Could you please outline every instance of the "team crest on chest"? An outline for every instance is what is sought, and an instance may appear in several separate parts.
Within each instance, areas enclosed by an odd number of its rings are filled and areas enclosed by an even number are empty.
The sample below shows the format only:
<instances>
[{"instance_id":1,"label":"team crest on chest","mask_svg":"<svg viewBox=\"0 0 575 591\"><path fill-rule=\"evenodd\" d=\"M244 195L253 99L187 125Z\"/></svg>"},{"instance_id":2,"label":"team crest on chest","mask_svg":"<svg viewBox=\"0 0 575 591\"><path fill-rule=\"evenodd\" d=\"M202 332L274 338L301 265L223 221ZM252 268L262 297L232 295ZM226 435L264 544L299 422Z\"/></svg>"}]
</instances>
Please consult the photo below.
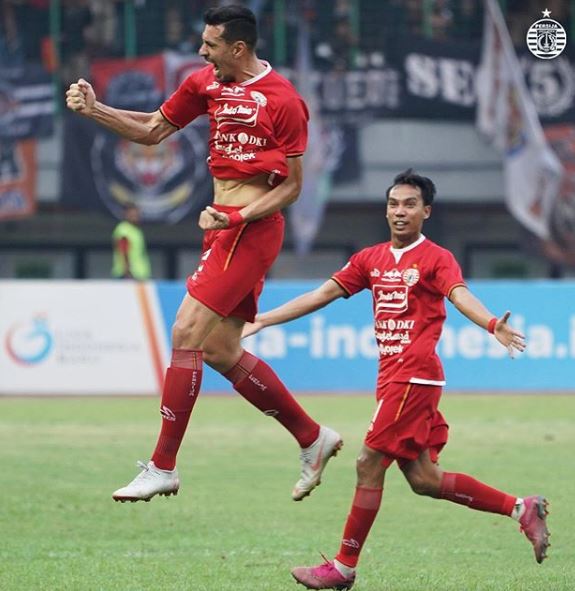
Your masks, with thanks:
<instances>
[{"instance_id":1,"label":"team crest on chest","mask_svg":"<svg viewBox=\"0 0 575 591\"><path fill-rule=\"evenodd\" d=\"M258 91L251 91L250 94L251 98L262 107L265 107L267 104L267 98L265 95Z\"/></svg>"},{"instance_id":2,"label":"team crest on chest","mask_svg":"<svg viewBox=\"0 0 575 591\"><path fill-rule=\"evenodd\" d=\"M407 269L402 273L402 277L403 283L409 287L413 286L418 283L420 277L420 273L418 269L414 267Z\"/></svg>"}]
</instances>

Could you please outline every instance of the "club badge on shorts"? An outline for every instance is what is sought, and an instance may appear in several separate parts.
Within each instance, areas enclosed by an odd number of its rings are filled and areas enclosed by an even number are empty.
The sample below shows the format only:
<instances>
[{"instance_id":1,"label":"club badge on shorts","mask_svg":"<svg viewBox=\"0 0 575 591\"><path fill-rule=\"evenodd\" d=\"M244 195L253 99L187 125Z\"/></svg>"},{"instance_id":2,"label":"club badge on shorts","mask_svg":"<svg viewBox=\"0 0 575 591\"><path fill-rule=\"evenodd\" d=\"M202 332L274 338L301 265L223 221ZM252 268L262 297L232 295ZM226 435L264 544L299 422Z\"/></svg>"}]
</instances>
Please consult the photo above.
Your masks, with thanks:
<instances>
[{"instance_id":1,"label":"club badge on shorts","mask_svg":"<svg viewBox=\"0 0 575 591\"><path fill-rule=\"evenodd\" d=\"M530 27L527 33L526 40L528 48L533 55L540 59L553 59L559 56L565 49L567 42L567 38L566 31L560 23L550 18L551 12L547 9L542 12L544 18L537 21Z\"/></svg>"}]
</instances>

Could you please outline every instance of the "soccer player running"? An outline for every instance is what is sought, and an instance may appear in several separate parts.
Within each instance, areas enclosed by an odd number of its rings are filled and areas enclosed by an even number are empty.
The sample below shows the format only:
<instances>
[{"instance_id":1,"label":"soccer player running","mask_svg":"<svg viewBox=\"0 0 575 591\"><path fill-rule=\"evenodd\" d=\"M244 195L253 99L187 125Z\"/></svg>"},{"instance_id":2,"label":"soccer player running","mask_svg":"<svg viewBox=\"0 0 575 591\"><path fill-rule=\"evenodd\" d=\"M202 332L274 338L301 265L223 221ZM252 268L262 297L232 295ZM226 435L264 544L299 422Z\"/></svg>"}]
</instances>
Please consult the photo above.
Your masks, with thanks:
<instances>
[{"instance_id":1,"label":"soccer player running","mask_svg":"<svg viewBox=\"0 0 575 591\"><path fill-rule=\"evenodd\" d=\"M198 268L187 280L187 292L179 308L173 328L171 364L167 371L161 401L161 430L151 459L133 481L113 493L116 501L149 501L155 494L175 495L179 488L176 457L200 389L203 360L230 381L237 392L266 415L274 417L294 436L301 448L301 475L292 492L292 498L297 501L308 495L319 483L325 465L343 444L340 435L310 418L267 364L241 348L241 334L245 321L253 321L265 275L280 252L284 231L284 220L280 210L297 200L302 184L302 156L306 147L308 113L304 102L289 82L256 56L257 28L254 14L243 6L229 5L210 9L204 15L205 26L199 54L210 64L191 74L157 111L148 113L119 110L98 102L90 84L83 79L71 85L67 93L67 107L132 141L148 145L157 144L202 114L208 114L210 127L208 166L214 178L214 203L200 213L199 224L205 232L202 256Z\"/></svg>"},{"instance_id":2,"label":"soccer player running","mask_svg":"<svg viewBox=\"0 0 575 591\"><path fill-rule=\"evenodd\" d=\"M398 175L387 190L387 219L391 232L391 241L367 248L353 255L347 264L320 287L268 312L256 316L256 322L245 327L244 337L255 333L267 326L283 323L310 313L341 297L349 297L365 289L372 291L375 333L380 353L376 394L377 406L357 462L357 485L338 553L334 560L315 567L299 567L292 570L293 577L309 589L350 589L354 582L359 555L380 507L386 471L393 462L397 463L415 493L464 505L473 509L510 516L517 521L534 548L536 561L540 563L546 556L549 534L546 526L547 502L542 496L517 497L492 488L468 475L443 471L438 465L438 455L448 439L448 426L438 407L444 381L443 369L435 350L446 316L444 298L448 298L463 315L492 334L512 354L525 349L524 336L508 324L510 311L496 319L466 287L458 264L450 252L433 243L422 234L423 222L429 217L436 190L432 180L414 173L411 169Z\"/></svg>"}]
</instances>

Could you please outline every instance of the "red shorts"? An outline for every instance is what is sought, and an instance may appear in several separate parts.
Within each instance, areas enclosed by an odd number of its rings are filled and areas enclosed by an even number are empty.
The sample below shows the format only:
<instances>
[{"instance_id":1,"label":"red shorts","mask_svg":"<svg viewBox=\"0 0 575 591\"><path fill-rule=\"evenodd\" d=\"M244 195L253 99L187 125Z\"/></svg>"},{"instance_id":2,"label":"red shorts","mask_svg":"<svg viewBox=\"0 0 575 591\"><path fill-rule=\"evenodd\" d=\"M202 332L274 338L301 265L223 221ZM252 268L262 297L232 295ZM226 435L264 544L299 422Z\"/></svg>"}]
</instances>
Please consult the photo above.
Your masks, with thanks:
<instances>
[{"instance_id":1,"label":"red shorts","mask_svg":"<svg viewBox=\"0 0 575 591\"><path fill-rule=\"evenodd\" d=\"M189 294L222 317L234 316L250 322L254 320L257 310L257 302L263 288L265 275L277 257L281 249L284 232L284 217L279 211L265 218L224 230L209 230L204 233L203 251L198 268L187 280L187 289ZM237 211L242 208L213 204L214 209L225 212Z\"/></svg>"},{"instance_id":2,"label":"red shorts","mask_svg":"<svg viewBox=\"0 0 575 591\"><path fill-rule=\"evenodd\" d=\"M365 445L386 455L385 465L389 466L395 459L399 463L415 460L424 450L429 449L432 462L436 462L440 452L448 441L448 425L438 408L442 390L441 386L435 386L398 382L393 382L386 385L378 396L378 405L365 438Z\"/></svg>"}]
</instances>

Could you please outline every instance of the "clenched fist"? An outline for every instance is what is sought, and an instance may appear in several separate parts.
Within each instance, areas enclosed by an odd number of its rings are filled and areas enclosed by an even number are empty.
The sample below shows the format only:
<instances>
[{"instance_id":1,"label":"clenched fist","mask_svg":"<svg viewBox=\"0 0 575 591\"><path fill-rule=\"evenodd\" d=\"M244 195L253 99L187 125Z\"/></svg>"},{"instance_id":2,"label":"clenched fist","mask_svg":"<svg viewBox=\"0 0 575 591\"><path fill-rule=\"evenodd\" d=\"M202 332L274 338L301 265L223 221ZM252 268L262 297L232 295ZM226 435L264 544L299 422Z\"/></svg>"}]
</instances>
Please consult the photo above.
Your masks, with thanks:
<instances>
[{"instance_id":1,"label":"clenched fist","mask_svg":"<svg viewBox=\"0 0 575 591\"><path fill-rule=\"evenodd\" d=\"M80 78L77 83L72 83L66 93L66 106L70 109L85 115L90 115L96 101L96 97L93 88L87 81L82 78Z\"/></svg>"},{"instance_id":2,"label":"clenched fist","mask_svg":"<svg viewBox=\"0 0 575 591\"><path fill-rule=\"evenodd\" d=\"M225 229L229 227L229 216L225 213L217 210L210 206L208 206L200 213L199 226L202 230L214 230Z\"/></svg>"}]
</instances>

